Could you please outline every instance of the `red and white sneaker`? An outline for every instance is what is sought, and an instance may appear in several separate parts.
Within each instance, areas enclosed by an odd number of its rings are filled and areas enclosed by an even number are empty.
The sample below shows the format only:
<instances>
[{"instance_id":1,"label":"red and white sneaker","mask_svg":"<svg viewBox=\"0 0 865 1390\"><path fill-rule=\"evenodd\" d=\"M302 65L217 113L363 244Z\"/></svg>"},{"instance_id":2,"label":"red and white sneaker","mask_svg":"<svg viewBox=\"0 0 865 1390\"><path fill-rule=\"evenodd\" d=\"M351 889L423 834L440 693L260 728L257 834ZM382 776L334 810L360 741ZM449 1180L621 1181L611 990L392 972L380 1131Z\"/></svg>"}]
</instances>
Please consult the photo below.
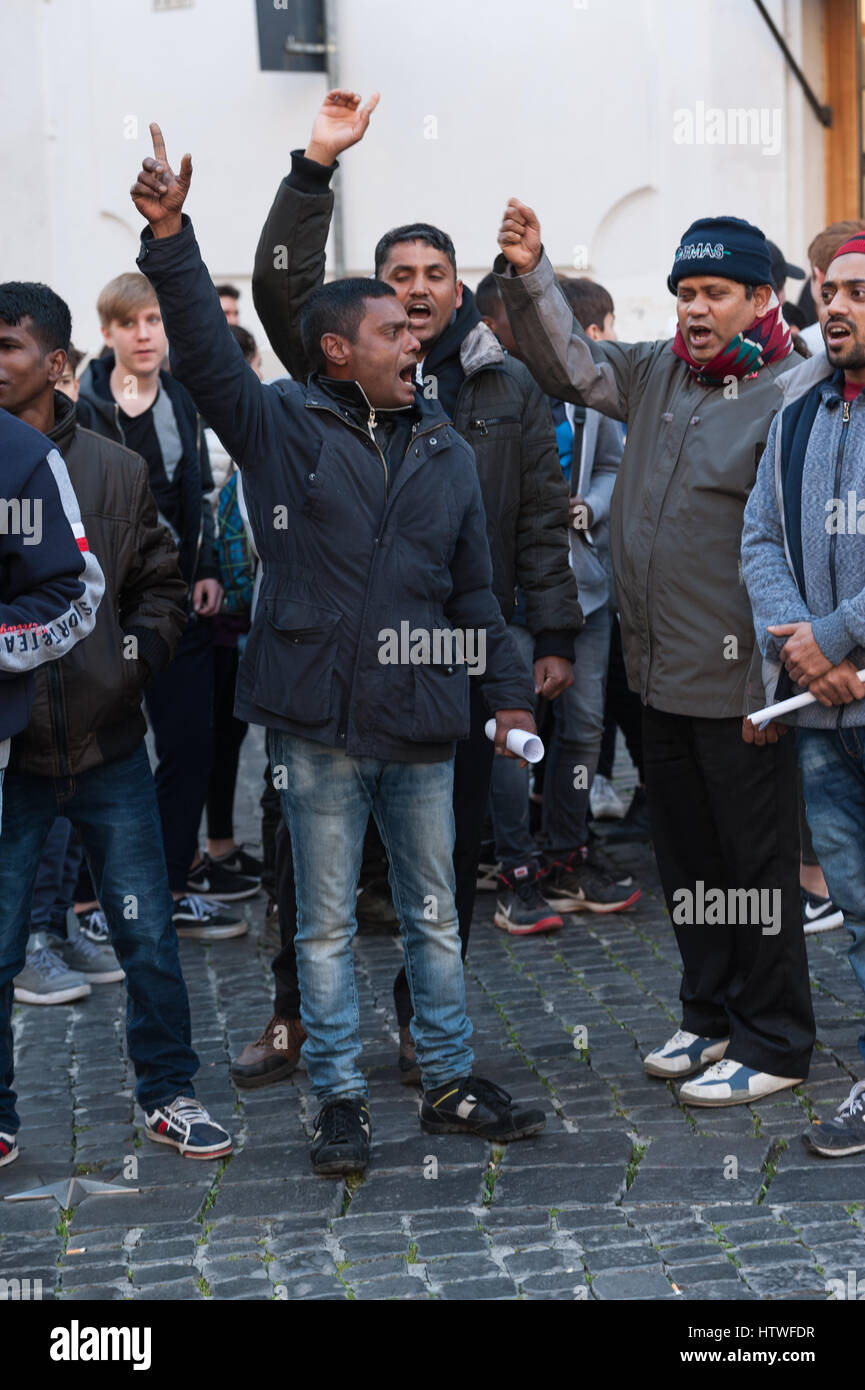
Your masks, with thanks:
<instances>
[{"instance_id":1,"label":"red and white sneaker","mask_svg":"<svg viewBox=\"0 0 865 1390\"><path fill-rule=\"evenodd\" d=\"M0 1167L7 1165L17 1159L20 1153L17 1143L17 1136L8 1133L0 1132Z\"/></svg>"},{"instance_id":2,"label":"red and white sneaker","mask_svg":"<svg viewBox=\"0 0 865 1390\"><path fill-rule=\"evenodd\" d=\"M561 916L554 911L538 889L538 871L535 863L528 863L498 873L499 895L493 921L496 925L511 934L531 934L561 929L563 924Z\"/></svg>"}]
</instances>

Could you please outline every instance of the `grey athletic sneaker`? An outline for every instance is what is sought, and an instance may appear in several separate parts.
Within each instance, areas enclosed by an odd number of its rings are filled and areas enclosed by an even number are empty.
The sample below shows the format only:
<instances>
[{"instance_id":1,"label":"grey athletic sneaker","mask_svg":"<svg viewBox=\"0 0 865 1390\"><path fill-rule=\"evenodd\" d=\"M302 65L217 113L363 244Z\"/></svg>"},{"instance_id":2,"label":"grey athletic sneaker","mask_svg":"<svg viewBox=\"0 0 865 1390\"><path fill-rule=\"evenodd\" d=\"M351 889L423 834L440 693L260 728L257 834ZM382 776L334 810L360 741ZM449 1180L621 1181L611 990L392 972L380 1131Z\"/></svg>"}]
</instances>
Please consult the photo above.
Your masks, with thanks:
<instances>
[{"instance_id":1,"label":"grey athletic sneaker","mask_svg":"<svg viewBox=\"0 0 865 1390\"><path fill-rule=\"evenodd\" d=\"M82 932L73 911L67 915L68 940L64 941L58 939L52 943L51 948L68 969L82 973L89 983L106 984L120 981L125 977L111 944L99 945Z\"/></svg>"},{"instance_id":2,"label":"grey athletic sneaker","mask_svg":"<svg viewBox=\"0 0 865 1390\"><path fill-rule=\"evenodd\" d=\"M14 979L14 998L16 1002L43 1005L68 1003L89 996L92 989L84 974L70 969L51 948L53 943L45 932L31 934L29 941L25 969Z\"/></svg>"}]
</instances>

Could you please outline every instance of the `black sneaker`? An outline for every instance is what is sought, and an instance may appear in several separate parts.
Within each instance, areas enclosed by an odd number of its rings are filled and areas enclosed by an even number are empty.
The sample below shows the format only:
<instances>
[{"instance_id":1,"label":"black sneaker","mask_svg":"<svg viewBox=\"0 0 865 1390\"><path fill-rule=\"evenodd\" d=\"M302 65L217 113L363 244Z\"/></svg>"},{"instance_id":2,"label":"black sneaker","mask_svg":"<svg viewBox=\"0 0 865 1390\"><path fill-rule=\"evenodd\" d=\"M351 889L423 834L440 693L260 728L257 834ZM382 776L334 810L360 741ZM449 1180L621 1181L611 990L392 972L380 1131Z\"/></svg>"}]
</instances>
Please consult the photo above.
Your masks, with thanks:
<instances>
[{"instance_id":1,"label":"black sneaker","mask_svg":"<svg viewBox=\"0 0 865 1390\"><path fill-rule=\"evenodd\" d=\"M217 865L231 873L261 880L263 872L263 861L247 853L242 845L237 845L225 855L217 856L208 856L211 864Z\"/></svg>"},{"instance_id":2,"label":"black sneaker","mask_svg":"<svg viewBox=\"0 0 865 1390\"><path fill-rule=\"evenodd\" d=\"M259 891L260 880L230 870L212 860L205 853L197 866L188 872L187 885L189 892L204 898L221 902L228 902L248 898L255 895Z\"/></svg>"},{"instance_id":3,"label":"black sneaker","mask_svg":"<svg viewBox=\"0 0 865 1390\"><path fill-rule=\"evenodd\" d=\"M838 1109L835 1117L825 1122L817 1122L802 1136L805 1143L813 1152L826 1157L842 1157L865 1151L865 1082L857 1082L846 1099Z\"/></svg>"},{"instance_id":4,"label":"black sneaker","mask_svg":"<svg viewBox=\"0 0 865 1390\"><path fill-rule=\"evenodd\" d=\"M67 912L67 932L69 928L70 913L74 919L79 933L96 944L102 946L110 945L110 931L105 914L100 907L76 913L71 907Z\"/></svg>"},{"instance_id":5,"label":"black sneaker","mask_svg":"<svg viewBox=\"0 0 865 1390\"><path fill-rule=\"evenodd\" d=\"M587 850L585 846L563 855L552 853L544 855L542 884L544 897L553 910L565 913L588 911L604 914L628 909L641 897L641 889L631 881L619 882L590 860Z\"/></svg>"},{"instance_id":6,"label":"black sneaker","mask_svg":"<svg viewBox=\"0 0 865 1390\"><path fill-rule=\"evenodd\" d=\"M593 825L596 832L604 841L611 844L638 841L651 842L646 791L645 787L639 785L635 788L629 809L621 821L594 821Z\"/></svg>"},{"instance_id":7,"label":"black sneaker","mask_svg":"<svg viewBox=\"0 0 865 1390\"><path fill-rule=\"evenodd\" d=\"M313 1170L320 1175L340 1175L363 1171L368 1167L371 1136L371 1122L368 1108L364 1100L357 1097L346 1097L327 1102L316 1117L311 1152Z\"/></svg>"},{"instance_id":8,"label":"black sneaker","mask_svg":"<svg viewBox=\"0 0 865 1390\"><path fill-rule=\"evenodd\" d=\"M819 897L800 887L804 934L814 934L828 931L843 926L844 922L843 912L836 908L830 897Z\"/></svg>"},{"instance_id":9,"label":"black sneaker","mask_svg":"<svg viewBox=\"0 0 865 1390\"><path fill-rule=\"evenodd\" d=\"M197 895L189 894L174 902L172 917L178 938L189 938L207 941L227 939L243 935L248 932L248 924L245 919L236 917L220 910L216 905Z\"/></svg>"},{"instance_id":10,"label":"black sneaker","mask_svg":"<svg viewBox=\"0 0 865 1390\"><path fill-rule=\"evenodd\" d=\"M423 1132L431 1134L458 1133L472 1134L497 1142L508 1142L532 1136L545 1129L546 1118L542 1110L515 1110L510 1095L496 1084L474 1076L467 1076L424 1093L420 1111L420 1126Z\"/></svg>"},{"instance_id":11,"label":"black sneaker","mask_svg":"<svg viewBox=\"0 0 865 1390\"><path fill-rule=\"evenodd\" d=\"M511 934L529 934L560 929L563 925L561 916L556 914L542 895L538 886L538 870L534 862L514 867L498 874L500 889L493 921L499 927Z\"/></svg>"}]
</instances>

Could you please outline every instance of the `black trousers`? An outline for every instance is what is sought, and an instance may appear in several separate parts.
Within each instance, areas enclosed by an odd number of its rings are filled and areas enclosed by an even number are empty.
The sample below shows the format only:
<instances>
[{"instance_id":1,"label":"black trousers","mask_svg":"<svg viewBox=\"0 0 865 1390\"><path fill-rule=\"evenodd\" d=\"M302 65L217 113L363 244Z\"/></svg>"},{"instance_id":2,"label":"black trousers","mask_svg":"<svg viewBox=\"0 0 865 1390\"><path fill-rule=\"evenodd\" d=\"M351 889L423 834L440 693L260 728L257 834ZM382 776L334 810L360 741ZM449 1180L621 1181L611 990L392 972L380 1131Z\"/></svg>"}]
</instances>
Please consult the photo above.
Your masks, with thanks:
<instances>
[{"instance_id":1,"label":"black trousers","mask_svg":"<svg viewBox=\"0 0 865 1390\"><path fill-rule=\"evenodd\" d=\"M478 863L495 746L485 737L484 726L490 715L476 681L470 680L471 719L469 737L456 745L453 802L455 826L454 862L455 878L455 898L463 960L466 956L474 906ZM274 1010L282 1018L299 1018L299 1000L294 943L296 928L296 900L288 829L281 822L276 835L276 864L277 896L282 947L272 963L276 984ZM399 1026L407 1026L413 1012L407 978L403 967L397 975L394 986L394 998ZM368 878L380 875L378 835L372 822L367 832L361 881L368 865Z\"/></svg>"},{"instance_id":2,"label":"black trousers","mask_svg":"<svg viewBox=\"0 0 865 1390\"><path fill-rule=\"evenodd\" d=\"M631 690L628 685L621 640L621 630L618 615L614 613L612 619L605 705L605 723L597 772L608 779L612 778L617 728L621 728L629 754L637 770L640 783L644 781L642 749L642 708L639 695Z\"/></svg>"},{"instance_id":3,"label":"black trousers","mask_svg":"<svg viewBox=\"0 0 865 1390\"><path fill-rule=\"evenodd\" d=\"M213 708L213 756L206 801L208 837L215 840L233 838L234 831L233 816L240 750L249 725L234 718L235 691L239 660L237 647L213 646L214 687Z\"/></svg>"},{"instance_id":4,"label":"black trousers","mask_svg":"<svg viewBox=\"0 0 865 1390\"><path fill-rule=\"evenodd\" d=\"M787 1077L807 1077L815 1033L800 902L796 740L789 734L773 745L758 747L743 743L740 719L711 719L669 714L647 707L643 711L643 753L651 831L661 881L682 958L682 1026L690 1032L711 1038L731 1037L727 1057L757 1070ZM779 904L780 931L769 935L761 923L742 919L752 914L726 908L726 925L699 924L695 914L682 923L685 889L697 899L712 888L727 889L766 889L765 906Z\"/></svg>"},{"instance_id":5,"label":"black trousers","mask_svg":"<svg viewBox=\"0 0 865 1390\"><path fill-rule=\"evenodd\" d=\"M171 890L186 892L188 872L198 846L198 834L209 783L213 751L213 652L211 620L193 619L183 634L173 661L157 677L144 694L154 735L158 762L155 781Z\"/></svg>"}]
</instances>

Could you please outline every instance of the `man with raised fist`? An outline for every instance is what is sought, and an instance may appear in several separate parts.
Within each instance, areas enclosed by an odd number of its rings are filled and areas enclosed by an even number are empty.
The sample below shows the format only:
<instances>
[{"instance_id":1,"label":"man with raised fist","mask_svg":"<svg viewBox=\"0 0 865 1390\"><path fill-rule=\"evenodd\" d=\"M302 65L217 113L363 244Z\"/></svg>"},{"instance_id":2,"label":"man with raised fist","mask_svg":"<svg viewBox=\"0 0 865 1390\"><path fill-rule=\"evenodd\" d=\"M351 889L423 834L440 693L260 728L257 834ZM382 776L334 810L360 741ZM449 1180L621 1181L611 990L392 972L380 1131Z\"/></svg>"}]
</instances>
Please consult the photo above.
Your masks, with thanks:
<instances>
[{"instance_id":1,"label":"man with raised fist","mask_svg":"<svg viewBox=\"0 0 865 1390\"><path fill-rule=\"evenodd\" d=\"M799 894L796 757L792 739L779 740L777 725L758 733L742 716L763 705L759 652L738 560L744 511L773 416L782 403L782 375L799 362L771 282L770 250L760 229L734 217L700 219L683 234L667 284L676 297L678 328L674 340L629 344L589 340L574 318L542 246L539 221L531 209L512 198L499 231L498 283L521 356L546 391L628 423L627 439L611 507L611 546L629 685L643 701L645 775L654 850L683 961L682 1028L644 1059L648 1074L686 1081L679 1094L686 1104L720 1106L751 1102L807 1078L814 1032ZM752 921L753 890L781 893L781 928ZM681 907L700 898L710 888L743 907L708 920Z\"/></svg>"},{"instance_id":2,"label":"man with raised fist","mask_svg":"<svg viewBox=\"0 0 865 1390\"><path fill-rule=\"evenodd\" d=\"M334 1175L366 1168L370 1146L367 1083L355 1060L361 1049L351 940L364 831L372 813L390 855L392 889L398 902L415 1013L414 1032L424 1091L420 1125L429 1133L472 1133L503 1141L537 1133L546 1124L542 1110L519 1110L500 1087L474 1076L454 899L452 795L454 743L469 732L469 689L465 663L447 658L394 666L382 662L381 634L407 620L413 630L473 630L486 640L484 694L496 718L496 747L504 753L510 729L534 730L533 697L495 599L481 498L472 455L439 406L415 390L418 341L392 288L378 281L350 278L322 287L306 301L299 329L313 370L308 380L263 385L247 363L227 324L183 206L193 171L188 154L173 174L158 126L153 125L154 158L145 159L131 194L147 223L138 260L159 298L175 372L242 472L245 500L262 566L260 597L238 675L237 718L269 727L271 761L291 839L297 894L297 956L307 1071L321 1105L311 1151L315 1172Z\"/></svg>"}]
</instances>

